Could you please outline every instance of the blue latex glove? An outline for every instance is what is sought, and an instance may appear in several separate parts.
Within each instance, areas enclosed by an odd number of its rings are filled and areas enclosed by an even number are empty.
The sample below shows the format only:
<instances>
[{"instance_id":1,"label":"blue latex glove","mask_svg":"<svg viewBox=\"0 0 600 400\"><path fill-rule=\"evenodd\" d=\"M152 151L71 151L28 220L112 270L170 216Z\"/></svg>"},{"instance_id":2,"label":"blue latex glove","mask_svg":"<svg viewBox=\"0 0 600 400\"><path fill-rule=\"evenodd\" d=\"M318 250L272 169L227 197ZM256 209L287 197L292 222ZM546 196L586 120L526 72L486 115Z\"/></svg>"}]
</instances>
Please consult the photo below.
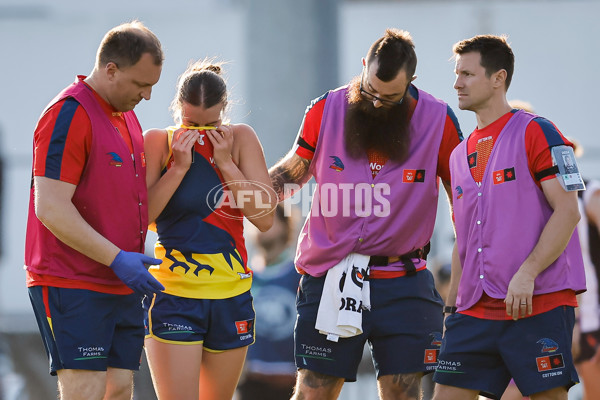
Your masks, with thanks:
<instances>
[{"instance_id":1,"label":"blue latex glove","mask_svg":"<svg viewBox=\"0 0 600 400\"><path fill-rule=\"evenodd\" d=\"M126 252L121 249L109 267L113 269L114 273L131 289L135 292L145 294L151 298L153 294L165 289L164 286L149 273L145 264L157 265L162 263L162 261L145 255L140 253L132 252Z\"/></svg>"}]
</instances>

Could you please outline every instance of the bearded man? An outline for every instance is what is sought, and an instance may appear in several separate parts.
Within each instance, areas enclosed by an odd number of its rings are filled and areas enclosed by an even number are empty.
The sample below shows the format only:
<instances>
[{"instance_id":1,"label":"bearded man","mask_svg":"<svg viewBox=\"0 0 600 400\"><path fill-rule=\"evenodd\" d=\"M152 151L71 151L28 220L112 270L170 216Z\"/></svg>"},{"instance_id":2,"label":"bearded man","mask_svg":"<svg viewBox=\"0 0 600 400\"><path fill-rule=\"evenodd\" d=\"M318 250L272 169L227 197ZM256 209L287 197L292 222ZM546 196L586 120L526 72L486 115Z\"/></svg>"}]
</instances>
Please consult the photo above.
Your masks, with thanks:
<instances>
[{"instance_id":1,"label":"bearded man","mask_svg":"<svg viewBox=\"0 0 600 400\"><path fill-rule=\"evenodd\" d=\"M435 289L433 276L425 264L436 216L440 176L446 191L450 194L449 155L463 138L454 114L448 105L413 85L417 61L410 33L396 29L387 29L384 35L372 45L362 63L362 73L347 85L330 91L313 101L307 109L294 148L269 171L280 201L291 196L313 176L316 182L311 209L299 238L295 262L297 271L302 274L297 301L298 320L295 329L295 355L298 371L294 399L337 399L345 381L355 381L365 342L369 342L375 366L380 399L419 399L421 377L435 369L442 331L444 303Z\"/></svg>"}]
</instances>

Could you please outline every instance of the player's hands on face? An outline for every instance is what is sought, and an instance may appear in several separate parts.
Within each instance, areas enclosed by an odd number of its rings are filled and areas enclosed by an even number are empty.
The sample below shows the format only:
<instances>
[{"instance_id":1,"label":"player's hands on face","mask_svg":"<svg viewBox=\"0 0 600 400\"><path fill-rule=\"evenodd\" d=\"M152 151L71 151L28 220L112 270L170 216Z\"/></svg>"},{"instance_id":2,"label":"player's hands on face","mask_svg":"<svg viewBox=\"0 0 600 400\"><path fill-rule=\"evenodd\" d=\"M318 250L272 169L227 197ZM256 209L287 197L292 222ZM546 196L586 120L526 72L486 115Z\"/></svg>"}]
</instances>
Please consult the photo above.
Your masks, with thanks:
<instances>
[{"instance_id":1,"label":"player's hands on face","mask_svg":"<svg viewBox=\"0 0 600 400\"><path fill-rule=\"evenodd\" d=\"M218 167L221 167L232 160L233 136L233 128L228 125L221 125L214 130L207 130L206 133L213 146L213 155L215 163Z\"/></svg>"},{"instance_id":2,"label":"player's hands on face","mask_svg":"<svg viewBox=\"0 0 600 400\"><path fill-rule=\"evenodd\" d=\"M179 128L173 134L173 139L171 144L174 160L173 167L182 169L186 171L188 170L192 162L192 153L194 145L198 139L200 134L198 130L191 130L183 128Z\"/></svg>"}]
</instances>

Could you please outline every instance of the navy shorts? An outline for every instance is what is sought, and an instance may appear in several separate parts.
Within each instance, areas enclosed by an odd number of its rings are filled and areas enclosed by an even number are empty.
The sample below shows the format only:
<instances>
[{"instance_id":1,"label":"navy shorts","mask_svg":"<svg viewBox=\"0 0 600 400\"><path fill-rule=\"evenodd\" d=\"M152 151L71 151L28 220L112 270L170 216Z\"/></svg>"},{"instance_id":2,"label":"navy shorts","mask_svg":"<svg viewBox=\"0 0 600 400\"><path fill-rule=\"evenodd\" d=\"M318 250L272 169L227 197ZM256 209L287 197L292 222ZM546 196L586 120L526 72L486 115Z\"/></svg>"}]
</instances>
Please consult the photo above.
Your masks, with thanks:
<instances>
[{"instance_id":1,"label":"navy shorts","mask_svg":"<svg viewBox=\"0 0 600 400\"><path fill-rule=\"evenodd\" d=\"M341 338L336 342L327 340L326 336L314 328L325 277L316 278L309 275L302 275L297 300L298 317L295 332L295 359L296 367L342 378L350 382L356 381L357 369L362 357L365 343L369 343L377 376L406 373L434 372L440 346L443 317L442 313L443 301L434 286L434 281L431 272L425 269L413 276L370 280L371 311L362 311L363 334L348 338Z\"/></svg>"},{"instance_id":2,"label":"navy shorts","mask_svg":"<svg viewBox=\"0 0 600 400\"><path fill-rule=\"evenodd\" d=\"M152 298L145 297L143 304L145 315L146 337L155 339L161 342L177 344L202 344L207 351L223 351L247 346L253 343L255 334L254 329L255 314L250 290L240 295L224 299L199 299L185 298L164 293L158 293Z\"/></svg>"},{"instance_id":3,"label":"navy shorts","mask_svg":"<svg viewBox=\"0 0 600 400\"><path fill-rule=\"evenodd\" d=\"M59 369L75 369L99 371L106 371L110 367L132 370L139 370L144 338L143 311L141 304L141 295L135 293L128 295L114 295L87 290L41 286L35 286L28 289L30 298L38 325L50 363L50 374L54 376Z\"/></svg>"},{"instance_id":4,"label":"navy shorts","mask_svg":"<svg viewBox=\"0 0 600 400\"><path fill-rule=\"evenodd\" d=\"M436 383L463 388L479 390L482 395L497 399L502 395L512 377L522 394L526 396L559 387L570 387L579 381L574 367L571 353L572 335L574 324L574 307L561 306L547 312L515 321L511 320L486 320L458 313L448 316L446 320L446 329L436 371L433 378Z\"/></svg>"}]
</instances>

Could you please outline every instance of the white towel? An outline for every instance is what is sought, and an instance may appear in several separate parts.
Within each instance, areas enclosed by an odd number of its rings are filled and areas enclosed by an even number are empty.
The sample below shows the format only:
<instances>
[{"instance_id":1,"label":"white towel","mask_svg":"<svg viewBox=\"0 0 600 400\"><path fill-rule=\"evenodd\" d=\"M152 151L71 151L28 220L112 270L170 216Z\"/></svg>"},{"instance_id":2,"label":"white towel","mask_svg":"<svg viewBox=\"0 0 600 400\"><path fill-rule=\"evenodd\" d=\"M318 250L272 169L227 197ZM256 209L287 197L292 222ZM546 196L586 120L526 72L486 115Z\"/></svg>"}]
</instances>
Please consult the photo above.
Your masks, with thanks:
<instances>
[{"instance_id":1,"label":"white towel","mask_svg":"<svg viewBox=\"0 0 600 400\"><path fill-rule=\"evenodd\" d=\"M362 311L366 309L370 310L370 293L368 280L363 280L368 274L369 256L351 253L335 266L328 270L325 280L316 320L315 328L321 333L327 335L327 339L337 342L339 337L345 338L362 334Z\"/></svg>"}]
</instances>

